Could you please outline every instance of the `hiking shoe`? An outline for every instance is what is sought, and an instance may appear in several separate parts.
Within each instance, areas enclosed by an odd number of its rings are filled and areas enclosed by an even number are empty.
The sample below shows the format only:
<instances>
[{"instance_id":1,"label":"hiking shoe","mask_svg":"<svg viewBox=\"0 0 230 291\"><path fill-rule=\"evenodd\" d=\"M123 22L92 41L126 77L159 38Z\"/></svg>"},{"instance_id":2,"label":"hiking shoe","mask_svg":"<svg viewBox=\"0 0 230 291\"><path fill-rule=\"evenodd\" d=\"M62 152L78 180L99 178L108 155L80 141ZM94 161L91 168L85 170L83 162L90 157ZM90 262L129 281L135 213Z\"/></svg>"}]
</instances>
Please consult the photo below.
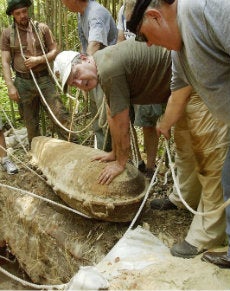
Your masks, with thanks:
<instances>
[{"instance_id":1,"label":"hiking shoe","mask_svg":"<svg viewBox=\"0 0 230 291\"><path fill-rule=\"evenodd\" d=\"M141 160L138 165L138 170L142 172L143 173L147 172L146 171L146 166L144 161L142 160Z\"/></svg>"},{"instance_id":2,"label":"hiking shoe","mask_svg":"<svg viewBox=\"0 0 230 291\"><path fill-rule=\"evenodd\" d=\"M5 171L9 174L14 174L18 173L18 169L14 163L9 159L11 158L5 157L3 158L2 159L2 166Z\"/></svg>"},{"instance_id":3,"label":"hiking shoe","mask_svg":"<svg viewBox=\"0 0 230 291\"><path fill-rule=\"evenodd\" d=\"M194 246L190 244L184 240L183 242L175 244L170 250L170 251L173 256L185 258L192 258L196 256L205 251L206 250L199 250Z\"/></svg>"},{"instance_id":4,"label":"hiking shoe","mask_svg":"<svg viewBox=\"0 0 230 291\"><path fill-rule=\"evenodd\" d=\"M166 210L177 209L177 206L170 201L168 197L165 198L155 199L150 203L151 209L158 210Z\"/></svg>"}]
</instances>

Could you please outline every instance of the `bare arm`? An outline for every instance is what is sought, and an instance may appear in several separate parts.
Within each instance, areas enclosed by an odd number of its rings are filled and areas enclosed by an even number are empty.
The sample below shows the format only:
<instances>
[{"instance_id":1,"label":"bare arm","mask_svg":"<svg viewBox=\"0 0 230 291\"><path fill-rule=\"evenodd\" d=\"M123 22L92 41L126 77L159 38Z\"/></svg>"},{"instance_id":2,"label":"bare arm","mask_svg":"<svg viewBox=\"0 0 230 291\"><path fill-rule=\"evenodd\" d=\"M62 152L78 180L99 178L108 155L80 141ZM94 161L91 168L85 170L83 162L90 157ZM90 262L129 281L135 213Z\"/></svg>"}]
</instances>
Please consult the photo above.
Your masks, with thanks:
<instances>
[{"instance_id":1,"label":"bare arm","mask_svg":"<svg viewBox=\"0 0 230 291\"><path fill-rule=\"evenodd\" d=\"M117 114L112 118L109 111L108 117L108 121L110 128L112 138L113 142L113 151L115 154L116 161L110 162L105 168L99 177L99 183L104 184L108 184L118 175L124 171L129 155L130 146L129 123L129 107L123 111Z\"/></svg>"},{"instance_id":2,"label":"bare arm","mask_svg":"<svg viewBox=\"0 0 230 291\"><path fill-rule=\"evenodd\" d=\"M25 66L29 69L31 69L40 64L45 63L46 63L46 59L47 58L49 62L55 59L56 56L58 52L57 44L55 43L54 42L47 53L46 52L46 58L44 55L40 56L32 56L25 60Z\"/></svg>"},{"instance_id":3,"label":"bare arm","mask_svg":"<svg viewBox=\"0 0 230 291\"><path fill-rule=\"evenodd\" d=\"M101 45L102 45L100 42L92 41L90 42L89 42L86 53L89 55L92 55L97 51L101 49Z\"/></svg>"},{"instance_id":4,"label":"bare arm","mask_svg":"<svg viewBox=\"0 0 230 291\"><path fill-rule=\"evenodd\" d=\"M8 94L10 99L17 102L19 101L19 95L17 90L13 83L11 71L11 56L9 51L2 51L1 56L2 54L2 64L3 74L6 85L8 89Z\"/></svg>"},{"instance_id":5,"label":"bare arm","mask_svg":"<svg viewBox=\"0 0 230 291\"><path fill-rule=\"evenodd\" d=\"M167 104L166 108L165 113L157 124L156 128L157 130L158 135L163 134L167 139L170 138L170 130L173 125L177 122L182 115L184 111L190 96L192 92L192 86L188 86L173 92L172 93Z\"/></svg>"},{"instance_id":6,"label":"bare arm","mask_svg":"<svg viewBox=\"0 0 230 291\"><path fill-rule=\"evenodd\" d=\"M115 149L115 154L116 160L119 164L121 167L125 168L127 160L128 160L130 148L130 136L129 132L130 124L129 112L129 108L128 108L123 111L117 114L113 117L112 118L109 114L108 116L108 120Z\"/></svg>"}]
</instances>

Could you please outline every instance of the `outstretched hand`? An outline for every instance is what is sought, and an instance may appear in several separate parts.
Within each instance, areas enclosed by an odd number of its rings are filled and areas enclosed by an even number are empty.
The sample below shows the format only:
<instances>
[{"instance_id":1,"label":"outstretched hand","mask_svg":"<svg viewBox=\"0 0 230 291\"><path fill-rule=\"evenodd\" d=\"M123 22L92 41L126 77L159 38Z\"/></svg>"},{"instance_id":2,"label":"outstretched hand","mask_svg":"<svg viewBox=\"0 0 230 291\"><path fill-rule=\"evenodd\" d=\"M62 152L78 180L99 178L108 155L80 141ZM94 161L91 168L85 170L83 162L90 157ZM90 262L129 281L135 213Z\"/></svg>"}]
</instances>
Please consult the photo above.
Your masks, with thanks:
<instances>
[{"instance_id":1,"label":"outstretched hand","mask_svg":"<svg viewBox=\"0 0 230 291\"><path fill-rule=\"evenodd\" d=\"M104 168L102 172L99 176L98 179L98 183L103 185L104 184L108 185L109 184L110 184L113 179L124 171L125 167L121 166L117 161L112 161L114 162L111 162Z\"/></svg>"},{"instance_id":2,"label":"outstretched hand","mask_svg":"<svg viewBox=\"0 0 230 291\"><path fill-rule=\"evenodd\" d=\"M103 154L94 157L91 161L93 161L97 160L101 162L108 162L115 161L115 154L112 150L111 152L101 153Z\"/></svg>"}]
</instances>

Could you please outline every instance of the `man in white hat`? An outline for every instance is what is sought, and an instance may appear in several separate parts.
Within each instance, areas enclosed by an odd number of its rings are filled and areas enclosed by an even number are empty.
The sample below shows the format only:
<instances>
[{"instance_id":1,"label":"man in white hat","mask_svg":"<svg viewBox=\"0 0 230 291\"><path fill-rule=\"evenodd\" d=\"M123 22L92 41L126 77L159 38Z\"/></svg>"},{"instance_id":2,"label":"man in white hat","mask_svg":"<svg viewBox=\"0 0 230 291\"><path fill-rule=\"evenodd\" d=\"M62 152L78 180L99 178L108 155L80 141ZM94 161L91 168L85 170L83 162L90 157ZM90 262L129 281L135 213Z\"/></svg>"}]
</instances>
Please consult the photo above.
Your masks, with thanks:
<instances>
[{"instance_id":1,"label":"man in white hat","mask_svg":"<svg viewBox=\"0 0 230 291\"><path fill-rule=\"evenodd\" d=\"M170 95L169 82L171 75L171 59L169 51L156 47L148 48L144 45L131 40L127 40L118 44L115 46L111 46L97 52L92 56L87 56L71 52L62 52L56 58L54 64L55 70L59 72L63 88L67 84L71 86L75 86L85 91L91 90L100 84L106 97L108 108L108 112L107 116L112 137L113 150L100 159L109 162L99 177L100 184L108 184L118 175L124 170L129 154L130 143L129 136L129 112L130 102L134 104L140 104L165 103Z\"/></svg>"},{"instance_id":2,"label":"man in white hat","mask_svg":"<svg viewBox=\"0 0 230 291\"><path fill-rule=\"evenodd\" d=\"M78 19L78 33L81 45L81 52L85 54L92 55L97 51L102 49L108 46L116 44L117 38L117 30L115 22L111 14L104 6L93 0L62 0L63 4L72 12L77 13ZM97 114L99 110L102 110L97 118L95 116L92 126L94 132L96 137L97 143L97 148L102 149L109 151L111 150L111 143L109 138L110 136L106 134L107 131L105 126L106 118L104 107L102 106L104 97L103 92L100 86L98 86L89 92L90 100L90 110L93 117Z\"/></svg>"}]
</instances>

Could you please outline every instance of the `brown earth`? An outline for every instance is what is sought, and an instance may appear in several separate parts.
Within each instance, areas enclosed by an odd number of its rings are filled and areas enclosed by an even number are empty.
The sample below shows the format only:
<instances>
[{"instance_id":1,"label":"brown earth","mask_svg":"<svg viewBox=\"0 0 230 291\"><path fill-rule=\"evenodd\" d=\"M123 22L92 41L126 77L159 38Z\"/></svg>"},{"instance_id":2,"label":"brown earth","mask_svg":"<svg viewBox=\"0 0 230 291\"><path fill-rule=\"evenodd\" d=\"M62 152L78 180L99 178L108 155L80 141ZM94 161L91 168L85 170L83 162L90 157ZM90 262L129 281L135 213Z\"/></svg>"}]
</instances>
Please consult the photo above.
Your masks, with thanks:
<instances>
[{"instance_id":1,"label":"brown earth","mask_svg":"<svg viewBox=\"0 0 230 291\"><path fill-rule=\"evenodd\" d=\"M111 289L143 290L178 289L188 290L201 289L214 289L222 290L229 289L230 285L230 278L228 270L222 270L200 261L200 256L193 260L186 260L174 258L163 265L158 267L150 266L141 271L123 271L121 275L111 281ZM161 169L161 173L158 177L158 183L153 189L140 218L138 224L147 228L169 248L176 242L183 240L185 236L192 219L192 214L185 210L156 211L152 211L149 206L149 202L155 197L162 197L168 194L172 189L172 182L169 177L167 184L163 186L165 169ZM96 264L100 262L103 258L123 235L127 229L129 225L128 223L115 223L95 221L92 225L91 233L85 238L86 242L92 239L94 247L91 248L91 263ZM10 176L5 173L0 171L0 183L10 185L42 195L49 193L50 197L55 201L61 203L60 198L56 196L50 187L23 166L18 163L20 170L19 174ZM31 289L11 279L0 273L0 290L26 290ZM24 279L29 280L27 275L17 261L13 264L0 261L0 266L9 271ZM28 159L20 151L16 155L27 163ZM65 214L66 210L59 211ZM73 218L78 221L78 217Z\"/></svg>"}]
</instances>

